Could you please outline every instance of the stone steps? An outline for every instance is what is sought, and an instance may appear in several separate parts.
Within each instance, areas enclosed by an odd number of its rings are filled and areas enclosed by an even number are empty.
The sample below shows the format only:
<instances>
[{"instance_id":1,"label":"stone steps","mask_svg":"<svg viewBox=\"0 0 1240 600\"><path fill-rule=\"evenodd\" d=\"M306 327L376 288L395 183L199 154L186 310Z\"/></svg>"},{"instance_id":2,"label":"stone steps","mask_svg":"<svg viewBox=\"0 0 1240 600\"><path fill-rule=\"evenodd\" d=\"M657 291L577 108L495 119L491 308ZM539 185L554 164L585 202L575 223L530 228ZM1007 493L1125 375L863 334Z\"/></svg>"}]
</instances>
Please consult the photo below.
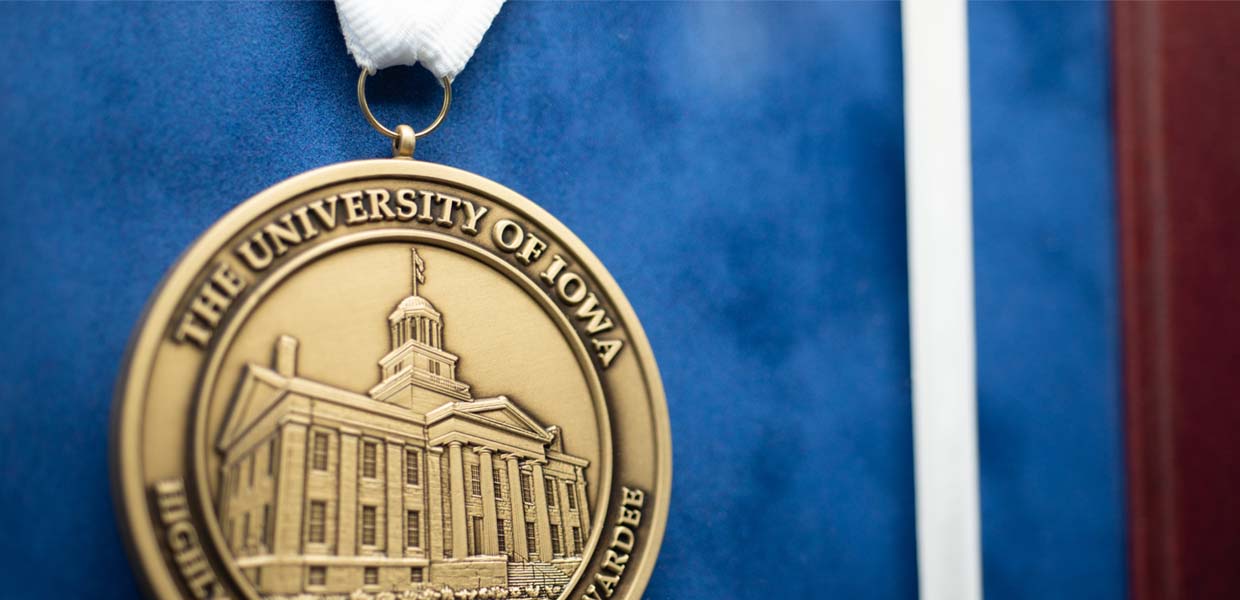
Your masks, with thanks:
<instances>
[{"instance_id":1,"label":"stone steps","mask_svg":"<svg viewBox=\"0 0 1240 600\"><path fill-rule=\"evenodd\" d=\"M542 586L555 586L564 587L569 581L569 577L563 571L548 563L536 562L529 562L525 563L508 563L508 586L513 587Z\"/></svg>"}]
</instances>

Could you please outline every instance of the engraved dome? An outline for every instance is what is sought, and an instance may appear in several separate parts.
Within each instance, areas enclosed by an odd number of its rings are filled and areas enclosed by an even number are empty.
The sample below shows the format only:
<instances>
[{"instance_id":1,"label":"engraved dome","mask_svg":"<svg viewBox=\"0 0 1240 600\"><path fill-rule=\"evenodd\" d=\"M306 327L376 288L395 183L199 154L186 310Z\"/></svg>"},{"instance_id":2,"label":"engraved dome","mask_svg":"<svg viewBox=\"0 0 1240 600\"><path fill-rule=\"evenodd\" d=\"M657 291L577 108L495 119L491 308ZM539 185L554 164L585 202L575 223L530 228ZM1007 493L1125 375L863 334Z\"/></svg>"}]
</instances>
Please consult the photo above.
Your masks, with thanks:
<instances>
[{"instance_id":1,"label":"engraved dome","mask_svg":"<svg viewBox=\"0 0 1240 600\"><path fill-rule=\"evenodd\" d=\"M408 296L397 305L397 310L402 310L409 311L421 309L425 309L437 313L437 312L431 303L421 296Z\"/></svg>"}]
</instances>

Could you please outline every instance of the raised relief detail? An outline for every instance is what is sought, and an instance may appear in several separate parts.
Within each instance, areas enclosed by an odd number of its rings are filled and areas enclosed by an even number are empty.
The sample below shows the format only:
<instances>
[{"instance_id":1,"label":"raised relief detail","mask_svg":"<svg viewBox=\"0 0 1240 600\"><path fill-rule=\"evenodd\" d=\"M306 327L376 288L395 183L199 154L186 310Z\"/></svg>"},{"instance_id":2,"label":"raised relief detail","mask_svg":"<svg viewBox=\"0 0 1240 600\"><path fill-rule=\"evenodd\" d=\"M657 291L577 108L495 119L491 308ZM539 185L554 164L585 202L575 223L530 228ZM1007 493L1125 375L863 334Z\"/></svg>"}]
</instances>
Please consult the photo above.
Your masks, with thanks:
<instances>
[{"instance_id":1,"label":"raised relief detail","mask_svg":"<svg viewBox=\"0 0 1240 600\"><path fill-rule=\"evenodd\" d=\"M302 377L297 366L298 340L285 334L275 341L274 365L246 364L216 445L221 461L216 500L217 515L236 563L259 593L267 597L305 594L337 597L357 591L480 590L488 597L558 597L580 564L591 520L585 477L588 461L566 453L559 427L541 425L508 397L475 398L458 373L460 359L445 348L443 315L417 290L425 281L426 263L412 250L412 294L399 302L387 318L391 349L379 359L379 382L363 394Z\"/></svg>"},{"instance_id":2,"label":"raised relief detail","mask_svg":"<svg viewBox=\"0 0 1240 600\"><path fill-rule=\"evenodd\" d=\"M217 577L202 548L199 534L191 515L183 481L173 478L158 481L153 486L159 517L166 531L165 541L184 583L194 598L202 600L224 600L228 598L219 585Z\"/></svg>"}]
</instances>

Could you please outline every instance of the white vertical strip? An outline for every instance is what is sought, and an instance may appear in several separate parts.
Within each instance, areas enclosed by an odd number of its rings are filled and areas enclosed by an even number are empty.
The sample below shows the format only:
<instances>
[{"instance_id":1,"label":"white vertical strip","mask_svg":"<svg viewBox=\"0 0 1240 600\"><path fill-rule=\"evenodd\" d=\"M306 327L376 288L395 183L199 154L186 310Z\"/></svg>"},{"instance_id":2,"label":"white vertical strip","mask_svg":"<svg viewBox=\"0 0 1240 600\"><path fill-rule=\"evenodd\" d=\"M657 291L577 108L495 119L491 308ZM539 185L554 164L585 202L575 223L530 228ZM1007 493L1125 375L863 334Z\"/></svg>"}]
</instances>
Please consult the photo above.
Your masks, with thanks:
<instances>
[{"instance_id":1,"label":"white vertical strip","mask_svg":"<svg viewBox=\"0 0 1240 600\"><path fill-rule=\"evenodd\" d=\"M920 598L924 600L977 600L981 598L980 518L977 465L975 331L974 321L967 43L967 8L964 0L906 0L902 3L904 76L906 168L917 532Z\"/></svg>"}]
</instances>

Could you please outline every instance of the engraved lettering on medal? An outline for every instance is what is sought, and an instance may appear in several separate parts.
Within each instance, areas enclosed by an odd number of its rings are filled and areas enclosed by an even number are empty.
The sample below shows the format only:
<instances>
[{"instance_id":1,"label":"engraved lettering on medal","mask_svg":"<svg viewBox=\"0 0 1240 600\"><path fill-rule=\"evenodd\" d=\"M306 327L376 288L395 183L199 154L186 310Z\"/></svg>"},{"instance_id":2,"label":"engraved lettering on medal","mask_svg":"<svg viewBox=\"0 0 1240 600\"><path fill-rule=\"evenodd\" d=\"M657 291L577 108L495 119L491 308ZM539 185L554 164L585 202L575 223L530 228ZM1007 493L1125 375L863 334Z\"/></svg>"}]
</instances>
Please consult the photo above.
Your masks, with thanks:
<instances>
[{"instance_id":1,"label":"engraved lettering on medal","mask_svg":"<svg viewBox=\"0 0 1240 600\"><path fill-rule=\"evenodd\" d=\"M302 231L304 232L303 239L307 240L311 239L319 234L319 230L314 226L309 216L310 206L304 206L294 210L292 214L297 218Z\"/></svg>"},{"instance_id":2,"label":"engraved lettering on medal","mask_svg":"<svg viewBox=\"0 0 1240 600\"><path fill-rule=\"evenodd\" d=\"M279 258L287 254L295 247L343 224L347 226L386 221L418 221L448 228L459 226L463 233L475 236L489 208L468 200L434 192L404 188L393 190L373 188L346 192L308 202L272 219L234 248L234 253L249 270L256 273L266 270ZM203 285L182 315L173 337L178 342L189 342L204 349L233 301L246 285L243 276L227 263L219 263L211 277ZM528 240L523 236L519 254L527 264L540 256L547 244L530 235Z\"/></svg>"},{"instance_id":3,"label":"engraved lettering on medal","mask_svg":"<svg viewBox=\"0 0 1240 600\"><path fill-rule=\"evenodd\" d=\"M463 201L462 205L465 215L464 221L461 227L462 231L475 236L478 232L478 225L483 216L490 210L486 207L481 205L475 205L473 202Z\"/></svg>"},{"instance_id":4,"label":"engraved lettering on medal","mask_svg":"<svg viewBox=\"0 0 1240 600\"><path fill-rule=\"evenodd\" d=\"M314 213L315 216L326 230L334 229L337 223L336 210L338 197L333 196L328 198L314 201L307 205Z\"/></svg>"},{"instance_id":5,"label":"engraved lettering on medal","mask_svg":"<svg viewBox=\"0 0 1240 600\"><path fill-rule=\"evenodd\" d=\"M500 248L506 251L512 252L521 246L524 238L524 232L520 225L513 221L508 219L501 219L495 223L492 232L493 241Z\"/></svg>"},{"instance_id":6,"label":"engraved lettering on medal","mask_svg":"<svg viewBox=\"0 0 1240 600\"><path fill-rule=\"evenodd\" d=\"M593 582L586 589L581 598L585 600L599 600L612 597L620 581L637 541L636 530L640 524L645 497L645 493L642 489L622 487L621 502L619 514L611 531L610 541L606 551L604 561L593 575Z\"/></svg>"},{"instance_id":7,"label":"engraved lettering on medal","mask_svg":"<svg viewBox=\"0 0 1240 600\"><path fill-rule=\"evenodd\" d=\"M549 246L532 232L527 232L517 222L507 219L501 219L496 222L492 232L493 241L502 250L513 253L522 264L527 266L536 261Z\"/></svg>"},{"instance_id":8,"label":"engraved lettering on medal","mask_svg":"<svg viewBox=\"0 0 1240 600\"><path fill-rule=\"evenodd\" d=\"M346 223L350 225L365 222L369 220L362 199L362 192L360 191L341 193L340 198L344 201L347 213Z\"/></svg>"},{"instance_id":9,"label":"engraved lettering on medal","mask_svg":"<svg viewBox=\"0 0 1240 600\"><path fill-rule=\"evenodd\" d=\"M475 236L489 208L469 200L426 190L369 188L343 192L298 206L268 222L234 248L234 254L254 273L268 269L274 262L297 246L342 224L349 226L388 221L408 222L414 221L446 228L459 227L464 234ZM583 328L597 359L604 369L609 368L625 345L622 340L600 336L614 328L614 320L581 274L572 269L564 257L552 253L550 263L539 271L534 265L542 262L552 245L513 219L497 219L491 229L491 240L500 251L512 254L520 265L532 267L560 304L570 309ZM241 276L222 262L217 271L192 302L174 335L177 341L190 341L203 349L233 300L245 285Z\"/></svg>"},{"instance_id":10,"label":"engraved lettering on medal","mask_svg":"<svg viewBox=\"0 0 1240 600\"><path fill-rule=\"evenodd\" d=\"M294 215L290 214L285 215L277 222L268 224L263 228L263 232L271 239L275 256L282 256L287 252L290 246L299 244L304 240L301 234L293 224Z\"/></svg>"},{"instance_id":11,"label":"engraved lettering on medal","mask_svg":"<svg viewBox=\"0 0 1240 600\"><path fill-rule=\"evenodd\" d=\"M450 227L454 224L453 214L454 208L462 202L460 199L454 197L442 195L437 195L440 201L441 207L439 218L435 221L438 225Z\"/></svg>"},{"instance_id":12,"label":"engraved lettering on medal","mask_svg":"<svg viewBox=\"0 0 1240 600\"><path fill-rule=\"evenodd\" d=\"M537 260L548 247L548 244L539 239L531 232L526 238L525 242L520 249L516 253L517 258L526 265L528 265Z\"/></svg>"},{"instance_id":13,"label":"engraved lettering on medal","mask_svg":"<svg viewBox=\"0 0 1240 600\"><path fill-rule=\"evenodd\" d=\"M119 490L125 491L125 526L132 528L138 556L154 593L175 598L412 598L446 600L633 600L640 596L666 519L667 424L656 373L632 311L607 273L571 233L526 200L498 186L415 163L369 163L337 167L264 191L201 238L151 305L121 387L128 417L117 421ZM612 439L611 426L640 427ZM173 464L157 458L185 455Z\"/></svg>"},{"instance_id":14,"label":"engraved lettering on medal","mask_svg":"<svg viewBox=\"0 0 1240 600\"><path fill-rule=\"evenodd\" d=\"M419 194L422 200L422 204L417 217L420 222L429 223L433 221L434 219L431 213L432 207L436 196L433 192L425 191L420 191Z\"/></svg>"},{"instance_id":15,"label":"engraved lettering on medal","mask_svg":"<svg viewBox=\"0 0 1240 600\"><path fill-rule=\"evenodd\" d=\"M371 189L365 191L368 201L370 216L369 221L396 220L396 215L388 203L391 197L388 191L383 189Z\"/></svg>"},{"instance_id":16,"label":"engraved lettering on medal","mask_svg":"<svg viewBox=\"0 0 1240 600\"><path fill-rule=\"evenodd\" d=\"M562 302L570 306L576 306L575 315L579 321L585 322L586 331L591 335L590 341L603 368L609 367L623 346L623 341L600 337L594 334L605 332L614 327L614 323L599 303L596 294L589 291L583 278L578 274L567 269L568 263L559 255L553 255L551 264L539 276L542 281L554 288L557 298Z\"/></svg>"},{"instance_id":17,"label":"engraved lettering on medal","mask_svg":"<svg viewBox=\"0 0 1240 600\"><path fill-rule=\"evenodd\" d=\"M196 599L219 599L228 597L220 588L217 577L203 551L198 534L193 524L183 483L181 479L170 479L157 482L153 485L160 519L165 528L166 534L165 540L185 584Z\"/></svg>"},{"instance_id":18,"label":"engraved lettering on medal","mask_svg":"<svg viewBox=\"0 0 1240 600\"><path fill-rule=\"evenodd\" d=\"M266 269L296 246L340 225L351 226L388 221L407 222L415 220L445 228L459 227L463 233L474 236L489 208L468 200L430 191L403 188L395 189L369 188L344 192L307 203L273 219L234 249L235 253L251 271L258 272ZM531 243L530 247L523 250L523 254L536 258L541 251L537 243Z\"/></svg>"},{"instance_id":19,"label":"engraved lettering on medal","mask_svg":"<svg viewBox=\"0 0 1240 600\"><path fill-rule=\"evenodd\" d=\"M183 314L174 333L174 339L180 342L189 341L201 348L205 348L222 317L233 301L246 286L245 280L229 264L222 262L217 264L211 276L203 283L198 292Z\"/></svg>"},{"instance_id":20,"label":"engraved lettering on medal","mask_svg":"<svg viewBox=\"0 0 1240 600\"><path fill-rule=\"evenodd\" d=\"M595 335L613 329L614 323L600 303L595 293L589 290L583 277L569 269L566 259L557 254L552 257L550 265L537 276L554 290L554 295L560 303L570 307L576 307L575 315L577 319L586 323L585 327L597 357L604 368L608 368L623 347L623 341ZM500 219L492 226L492 241L500 249L514 255L521 264L528 266L537 262L549 245L532 232L528 232L518 223L509 219Z\"/></svg>"}]
</instances>

